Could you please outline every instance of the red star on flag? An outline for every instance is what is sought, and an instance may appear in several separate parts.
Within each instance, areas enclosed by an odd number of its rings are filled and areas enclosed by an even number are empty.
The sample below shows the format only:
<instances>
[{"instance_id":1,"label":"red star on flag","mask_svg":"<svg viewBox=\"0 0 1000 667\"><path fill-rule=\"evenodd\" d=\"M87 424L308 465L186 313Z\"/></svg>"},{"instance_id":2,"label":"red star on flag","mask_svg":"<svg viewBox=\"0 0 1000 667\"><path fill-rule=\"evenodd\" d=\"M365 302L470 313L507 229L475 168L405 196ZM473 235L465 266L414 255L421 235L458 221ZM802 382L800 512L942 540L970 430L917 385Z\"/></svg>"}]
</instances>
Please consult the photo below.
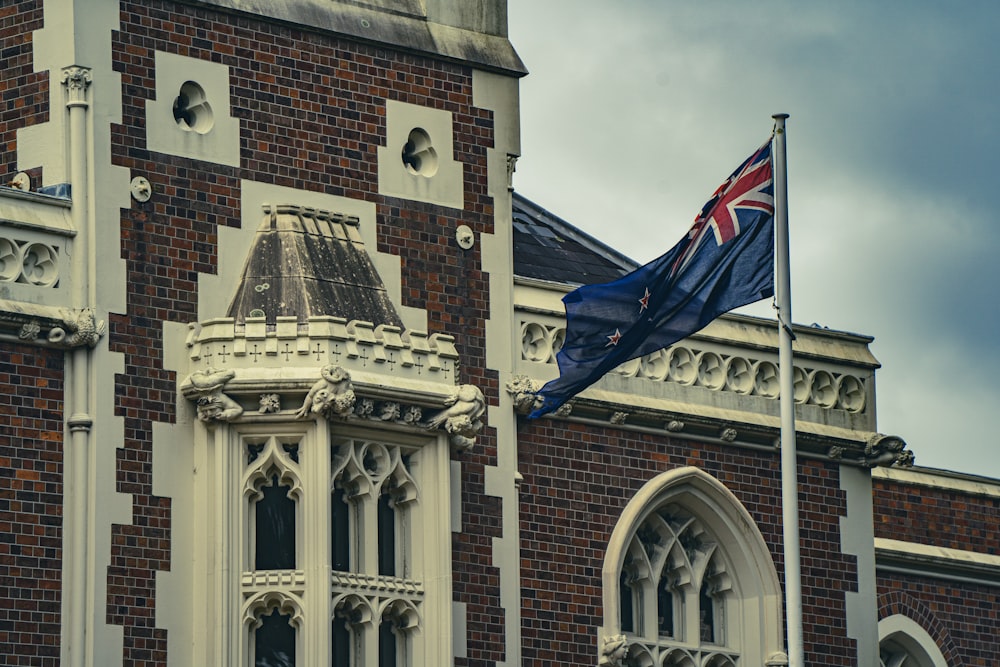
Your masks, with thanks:
<instances>
[{"instance_id":1,"label":"red star on flag","mask_svg":"<svg viewBox=\"0 0 1000 667\"><path fill-rule=\"evenodd\" d=\"M614 334L606 336L610 341L605 347L616 346L620 340L622 336L619 329L616 328Z\"/></svg>"},{"instance_id":2,"label":"red star on flag","mask_svg":"<svg viewBox=\"0 0 1000 667\"><path fill-rule=\"evenodd\" d=\"M644 296L639 299L640 309L640 314L649 307L649 300L651 295L648 288L644 288Z\"/></svg>"}]
</instances>

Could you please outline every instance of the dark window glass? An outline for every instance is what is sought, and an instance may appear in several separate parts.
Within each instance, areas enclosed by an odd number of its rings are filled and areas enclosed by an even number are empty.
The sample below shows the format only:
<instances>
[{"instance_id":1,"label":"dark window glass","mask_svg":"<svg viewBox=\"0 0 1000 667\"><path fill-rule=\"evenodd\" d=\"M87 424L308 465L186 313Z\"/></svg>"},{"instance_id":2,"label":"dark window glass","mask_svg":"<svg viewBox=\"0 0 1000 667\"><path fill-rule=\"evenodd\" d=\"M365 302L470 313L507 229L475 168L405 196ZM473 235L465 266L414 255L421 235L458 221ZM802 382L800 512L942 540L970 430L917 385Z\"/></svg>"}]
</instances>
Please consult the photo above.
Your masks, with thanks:
<instances>
[{"instance_id":1,"label":"dark window glass","mask_svg":"<svg viewBox=\"0 0 1000 667\"><path fill-rule=\"evenodd\" d=\"M349 667L350 663L350 649L351 637L347 625L347 619L335 616L332 625L332 667Z\"/></svg>"},{"instance_id":2,"label":"dark window glass","mask_svg":"<svg viewBox=\"0 0 1000 667\"><path fill-rule=\"evenodd\" d=\"M289 624L290 616L280 614L275 608L270 614L261 618L261 625L255 630L255 667L295 667L295 629Z\"/></svg>"},{"instance_id":3,"label":"dark window glass","mask_svg":"<svg viewBox=\"0 0 1000 667\"><path fill-rule=\"evenodd\" d=\"M710 592L707 582L702 585L700 593L700 641L703 643L708 643L712 644L716 643L715 611L715 602Z\"/></svg>"},{"instance_id":4,"label":"dark window glass","mask_svg":"<svg viewBox=\"0 0 1000 667\"><path fill-rule=\"evenodd\" d=\"M624 632L634 632L633 607L633 594L627 573L623 570L620 577L620 599L621 621L621 630Z\"/></svg>"},{"instance_id":5,"label":"dark window glass","mask_svg":"<svg viewBox=\"0 0 1000 667\"><path fill-rule=\"evenodd\" d=\"M668 577L664 574L660 579L657 590L658 628L659 636L674 637L674 597L669 585Z\"/></svg>"},{"instance_id":6,"label":"dark window glass","mask_svg":"<svg viewBox=\"0 0 1000 667\"><path fill-rule=\"evenodd\" d=\"M277 473L272 476L271 484L262 488L262 497L256 502L255 570L295 569L295 503L288 495L292 488L287 485L280 485Z\"/></svg>"},{"instance_id":7,"label":"dark window glass","mask_svg":"<svg viewBox=\"0 0 1000 667\"><path fill-rule=\"evenodd\" d=\"M350 526L349 517L351 509L347 502L344 490L338 487L334 489L332 496L332 569L336 571L348 571L350 567Z\"/></svg>"},{"instance_id":8,"label":"dark window glass","mask_svg":"<svg viewBox=\"0 0 1000 667\"><path fill-rule=\"evenodd\" d=\"M378 574L384 576L395 576L395 512L391 502L391 497L387 492L379 497L377 514L378 526Z\"/></svg>"},{"instance_id":9,"label":"dark window glass","mask_svg":"<svg viewBox=\"0 0 1000 667\"><path fill-rule=\"evenodd\" d=\"M383 621L379 627L379 656L378 663L379 667L397 667L397 650L396 637L392 630L392 624L388 621Z\"/></svg>"}]
</instances>

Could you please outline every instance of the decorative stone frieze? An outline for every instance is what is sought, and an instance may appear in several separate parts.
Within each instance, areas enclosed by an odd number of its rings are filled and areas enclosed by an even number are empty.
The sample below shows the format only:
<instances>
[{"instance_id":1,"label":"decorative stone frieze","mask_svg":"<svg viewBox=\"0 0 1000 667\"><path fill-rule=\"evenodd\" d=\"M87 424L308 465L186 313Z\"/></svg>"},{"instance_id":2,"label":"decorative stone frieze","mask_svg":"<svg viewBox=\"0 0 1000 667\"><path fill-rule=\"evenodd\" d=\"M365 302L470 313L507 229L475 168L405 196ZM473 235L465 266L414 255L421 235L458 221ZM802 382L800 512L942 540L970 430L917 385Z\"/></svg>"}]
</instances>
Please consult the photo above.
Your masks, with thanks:
<instances>
[{"instance_id":1,"label":"decorative stone frieze","mask_svg":"<svg viewBox=\"0 0 1000 667\"><path fill-rule=\"evenodd\" d=\"M41 242L24 240L7 234L0 236L0 283L20 283L45 288L52 288L57 284L60 276L60 255L56 246Z\"/></svg>"},{"instance_id":2,"label":"decorative stone frieze","mask_svg":"<svg viewBox=\"0 0 1000 667\"><path fill-rule=\"evenodd\" d=\"M374 327L365 322L346 322L340 318L318 317L301 324L294 318L279 318L275 327L248 317L246 326L237 326L231 317L190 325L187 340L191 373L180 385L181 392L196 405L200 421L210 423L223 420L276 421L319 418L347 422L367 422L419 431L440 429L448 434L451 445L460 451L471 447L483 426L485 399L478 387L453 383L458 356L452 336L401 331L395 327Z\"/></svg>"},{"instance_id":3,"label":"decorative stone frieze","mask_svg":"<svg viewBox=\"0 0 1000 667\"><path fill-rule=\"evenodd\" d=\"M286 368L290 366L308 366L325 361L342 368L349 373L357 371L376 372L399 378L454 384L458 353L452 336L415 331L402 331L397 327L358 321L347 322L344 318L322 316L309 318L305 324L299 324L296 317L278 317L276 325L268 326L263 317L247 317L245 325L238 326L233 318L218 318L191 325L187 343L192 361L208 363L217 367Z\"/></svg>"},{"instance_id":4,"label":"decorative stone frieze","mask_svg":"<svg viewBox=\"0 0 1000 667\"><path fill-rule=\"evenodd\" d=\"M777 363L769 359L698 349L685 343L672 346L624 363L611 372L625 377L704 388L708 390L773 399L780 398ZM815 405L822 409L841 410L851 413L864 413L867 407L865 379L847 372L836 373L823 369L796 365L794 376L795 403ZM565 325L524 319L521 326L522 361L556 365L555 359L565 337Z\"/></svg>"}]
</instances>

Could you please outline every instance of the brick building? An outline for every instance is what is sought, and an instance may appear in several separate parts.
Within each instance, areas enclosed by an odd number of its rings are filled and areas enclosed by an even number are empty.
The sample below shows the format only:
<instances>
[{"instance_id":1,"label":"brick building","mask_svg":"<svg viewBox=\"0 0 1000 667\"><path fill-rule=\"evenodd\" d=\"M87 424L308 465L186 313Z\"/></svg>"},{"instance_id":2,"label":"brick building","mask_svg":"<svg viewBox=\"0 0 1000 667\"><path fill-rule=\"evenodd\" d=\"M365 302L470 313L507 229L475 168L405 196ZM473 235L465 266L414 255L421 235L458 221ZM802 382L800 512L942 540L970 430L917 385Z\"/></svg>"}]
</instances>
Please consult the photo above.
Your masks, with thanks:
<instances>
[{"instance_id":1,"label":"brick building","mask_svg":"<svg viewBox=\"0 0 1000 667\"><path fill-rule=\"evenodd\" d=\"M527 72L506 37L506 2L343 0L13 0L0 8L0 175L0 665L548 665L784 665L775 325L765 320L730 315L670 349L624 365L551 418L529 421L523 417L541 383L556 376L553 354L563 335L560 298L573 284L608 280L634 267L632 261L513 192L514 162L520 154L517 81ZM992 665L1000 651L997 611L999 482L955 473L888 465L909 460L903 440L876 432L875 360L863 335L797 328L797 400L806 654L810 665Z\"/></svg>"}]
</instances>

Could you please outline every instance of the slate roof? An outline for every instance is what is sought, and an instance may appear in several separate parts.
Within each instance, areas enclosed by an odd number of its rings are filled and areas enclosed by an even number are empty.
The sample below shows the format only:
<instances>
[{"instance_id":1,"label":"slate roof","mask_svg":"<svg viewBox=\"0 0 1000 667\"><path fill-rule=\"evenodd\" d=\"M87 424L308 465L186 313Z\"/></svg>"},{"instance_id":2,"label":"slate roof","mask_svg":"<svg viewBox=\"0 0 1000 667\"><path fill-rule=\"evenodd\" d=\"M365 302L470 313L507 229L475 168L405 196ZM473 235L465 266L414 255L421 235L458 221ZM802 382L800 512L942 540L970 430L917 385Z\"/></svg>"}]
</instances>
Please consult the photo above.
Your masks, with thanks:
<instances>
[{"instance_id":1,"label":"slate roof","mask_svg":"<svg viewBox=\"0 0 1000 667\"><path fill-rule=\"evenodd\" d=\"M513 196L513 250L514 272L517 276L576 286L610 281L616 279L638 267L637 263L515 192Z\"/></svg>"}]
</instances>

